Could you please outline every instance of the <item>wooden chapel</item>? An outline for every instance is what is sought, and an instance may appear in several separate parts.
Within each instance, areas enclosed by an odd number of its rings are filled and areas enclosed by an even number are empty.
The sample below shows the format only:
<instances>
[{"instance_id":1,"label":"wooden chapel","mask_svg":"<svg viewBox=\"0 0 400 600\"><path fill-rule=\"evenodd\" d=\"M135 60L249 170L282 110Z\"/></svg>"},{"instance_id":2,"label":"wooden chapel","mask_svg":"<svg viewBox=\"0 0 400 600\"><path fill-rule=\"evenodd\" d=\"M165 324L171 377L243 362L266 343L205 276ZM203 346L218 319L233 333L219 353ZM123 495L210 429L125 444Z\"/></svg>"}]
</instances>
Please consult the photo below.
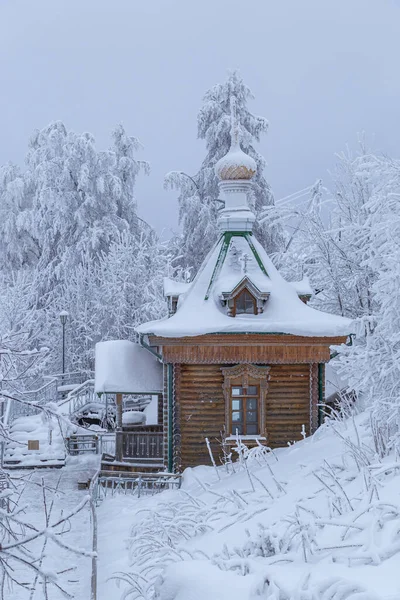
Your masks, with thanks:
<instances>
[{"instance_id":1,"label":"wooden chapel","mask_svg":"<svg viewBox=\"0 0 400 600\"><path fill-rule=\"evenodd\" d=\"M165 280L165 292L169 308L169 317L144 324L137 328L143 346L160 358L164 371L163 418L164 463L169 471L180 471L187 467L210 463L205 438L209 438L216 459L221 452L219 441L222 435L225 444L236 444L237 433L248 446L260 443L273 447L284 446L314 432L320 423L319 405L324 401L324 366L330 359L331 346L345 343L350 332L350 320L316 310L306 305L312 294L308 281L286 282L253 234L255 218L248 201L257 167L255 161L241 150L233 106L230 152L218 161L215 168L225 205L219 214L218 225L221 236L190 284Z\"/></svg>"}]
</instances>

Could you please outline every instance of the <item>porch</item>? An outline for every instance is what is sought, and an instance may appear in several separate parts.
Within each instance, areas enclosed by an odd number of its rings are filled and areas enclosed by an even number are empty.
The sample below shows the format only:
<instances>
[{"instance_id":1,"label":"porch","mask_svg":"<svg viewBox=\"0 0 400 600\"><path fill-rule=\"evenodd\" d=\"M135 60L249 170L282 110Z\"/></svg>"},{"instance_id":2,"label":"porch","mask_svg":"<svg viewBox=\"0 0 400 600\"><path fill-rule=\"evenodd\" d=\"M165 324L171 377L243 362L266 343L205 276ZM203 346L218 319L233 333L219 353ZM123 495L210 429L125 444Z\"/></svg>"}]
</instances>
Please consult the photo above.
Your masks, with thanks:
<instances>
[{"instance_id":1,"label":"porch","mask_svg":"<svg viewBox=\"0 0 400 600\"><path fill-rule=\"evenodd\" d=\"M150 471L158 471L163 470L164 466L163 455L163 425L151 425L128 430L115 431L115 453L102 453L102 470L124 471L128 470L133 471L143 470Z\"/></svg>"}]
</instances>

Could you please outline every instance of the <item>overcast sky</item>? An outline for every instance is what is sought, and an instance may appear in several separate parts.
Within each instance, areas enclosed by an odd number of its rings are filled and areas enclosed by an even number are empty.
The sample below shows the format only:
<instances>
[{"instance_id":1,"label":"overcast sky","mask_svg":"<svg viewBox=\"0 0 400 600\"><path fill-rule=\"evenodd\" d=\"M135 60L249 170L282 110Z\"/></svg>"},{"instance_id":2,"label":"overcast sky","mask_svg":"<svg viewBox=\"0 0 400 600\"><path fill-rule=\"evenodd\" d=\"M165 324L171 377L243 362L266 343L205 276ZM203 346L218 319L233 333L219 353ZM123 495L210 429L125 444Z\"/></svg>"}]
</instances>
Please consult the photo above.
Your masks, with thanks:
<instances>
[{"instance_id":1,"label":"overcast sky","mask_svg":"<svg viewBox=\"0 0 400 600\"><path fill-rule=\"evenodd\" d=\"M204 92L214 84L223 80L228 69L238 68L256 97L249 109L269 119L271 129L258 148L268 161L266 176L278 199L309 185L321 176L327 182L327 171L334 166L334 155L348 144L355 148L358 132L365 131L377 149L395 156L400 154L399 114L400 98L400 2L390 0L0 0L0 164L8 161L23 162L29 136L34 129L43 127L53 120L63 120L69 129L94 133L99 150L109 147L111 128L121 121L130 135L138 136L146 148L140 155L151 163L151 176L141 176L136 189L139 214L167 236L177 225L177 202L174 194L163 191L163 175L174 168L192 174L197 171L205 152L204 142L197 139L196 118Z\"/></svg>"}]
</instances>

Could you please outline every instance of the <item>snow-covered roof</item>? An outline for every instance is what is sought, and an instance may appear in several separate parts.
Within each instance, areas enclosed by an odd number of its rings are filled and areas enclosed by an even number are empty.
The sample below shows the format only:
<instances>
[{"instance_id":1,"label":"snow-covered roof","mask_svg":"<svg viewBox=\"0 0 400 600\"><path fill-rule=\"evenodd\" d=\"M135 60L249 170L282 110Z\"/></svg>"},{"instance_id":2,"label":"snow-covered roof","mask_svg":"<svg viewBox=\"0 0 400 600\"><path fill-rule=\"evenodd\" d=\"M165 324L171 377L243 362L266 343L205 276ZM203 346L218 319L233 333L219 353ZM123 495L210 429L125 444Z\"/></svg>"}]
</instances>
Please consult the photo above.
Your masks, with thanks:
<instances>
[{"instance_id":1,"label":"snow-covered roof","mask_svg":"<svg viewBox=\"0 0 400 600\"><path fill-rule=\"evenodd\" d=\"M311 296L314 292L307 277L304 277L301 281L289 282L288 283L294 288L298 295Z\"/></svg>"},{"instance_id":2,"label":"snow-covered roof","mask_svg":"<svg viewBox=\"0 0 400 600\"><path fill-rule=\"evenodd\" d=\"M191 283L182 282L178 282L166 277L165 277L163 281L164 294L167 298L167 296L179 296L187 292L191 288Z\"/></svg>"},{"instance_id":3,"label":"snow-covered roof","mask_svg":"<svg viewBox=\"0 0 400 600\"><path fill-rule=\"evenodd\" d=\"M187 292L180 300L177 312L171 317L143 324L137 328L139 332L157 335L163 337L172 337L195 336L210 333L280 333L307 336L324 337L346 335L352 332L351 321L346 318L319 311L305 304L299 299L298 294L310 294L311 289L307 281L288 283L279 273L263 248L250 232L238 233L224 232L218 242L205 260L197 276ZM240 314L235 317L228 316L226 309L221 302L221 295L234 289L242 279L245 274L261 292L269 292L270 295L261 315Z\"/></svg>"},{"instance_id":4,"label":"snow-covered roof","mask_svg":"<svg viewBox=\"0 0 400 600\"><path fill-rule=\"evenodd\" d=\"M111 341L96 343L95 360L95 393L101 393L161 393L163 388L162 366L152 354L138 344L124 340L115 340Z\"/></svg>"}]
</instances>

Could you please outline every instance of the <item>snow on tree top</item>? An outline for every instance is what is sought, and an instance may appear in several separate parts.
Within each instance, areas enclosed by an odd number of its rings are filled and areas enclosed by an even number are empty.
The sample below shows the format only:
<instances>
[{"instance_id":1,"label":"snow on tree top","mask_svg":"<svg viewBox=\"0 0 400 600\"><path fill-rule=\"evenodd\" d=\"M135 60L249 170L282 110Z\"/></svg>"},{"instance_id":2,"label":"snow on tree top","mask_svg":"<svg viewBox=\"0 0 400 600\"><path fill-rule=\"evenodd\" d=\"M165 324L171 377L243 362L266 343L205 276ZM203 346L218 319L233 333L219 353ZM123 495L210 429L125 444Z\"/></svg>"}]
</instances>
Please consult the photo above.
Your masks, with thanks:
<instances>
[{"instance_id":1,"label":"snow on tree top","mask_svg":"<svg viewBox=\"0 0 400 600\"><path fill-rule=\"evenodd\" d=\"M162 373L162 366L153 355L138 344L125 340L114 340L97 343L95 355L95 393L161 393L163 388Z\"/></svg>"},{"instance_id":2,"label":"snow on tree top","mask_svg":"<svg viewBox=\"0 0 400 600\"><path fill-rule=\"evenodd\" d=\"M225 232L207 257L188 291L180 300L177 311L171 317L143 324L137 328L138 332L168 337L196 336L211 333L279 333L306 336L328 336L347 335L352 332L352 327L349 319L313 309L302 302L297 294L307 294L311 292L307 279L301 282L289 283L280 274L258 241L249 233L237 233ZM239 314L235 317L229 316L221 298L223 294L231 292L245 277L260 291L269 295L261 314Z\"/></svg>"},{"instance_id":3,"label":"snow on tree top","mask_svg":"<svg viewBox=\"0 0 400 600\"><path fill-rule=\"evenodd\" d=\"M240 146L239 131L239 127L237 115L236 99L233 95L230 100L231 110L231 145L228 153L224 156L216 163L215 168L216 175L223 181L232 180L250 180L257 171L257 165L254 159L247 154L243 152Z\"/></svg>"}]
</instances>

